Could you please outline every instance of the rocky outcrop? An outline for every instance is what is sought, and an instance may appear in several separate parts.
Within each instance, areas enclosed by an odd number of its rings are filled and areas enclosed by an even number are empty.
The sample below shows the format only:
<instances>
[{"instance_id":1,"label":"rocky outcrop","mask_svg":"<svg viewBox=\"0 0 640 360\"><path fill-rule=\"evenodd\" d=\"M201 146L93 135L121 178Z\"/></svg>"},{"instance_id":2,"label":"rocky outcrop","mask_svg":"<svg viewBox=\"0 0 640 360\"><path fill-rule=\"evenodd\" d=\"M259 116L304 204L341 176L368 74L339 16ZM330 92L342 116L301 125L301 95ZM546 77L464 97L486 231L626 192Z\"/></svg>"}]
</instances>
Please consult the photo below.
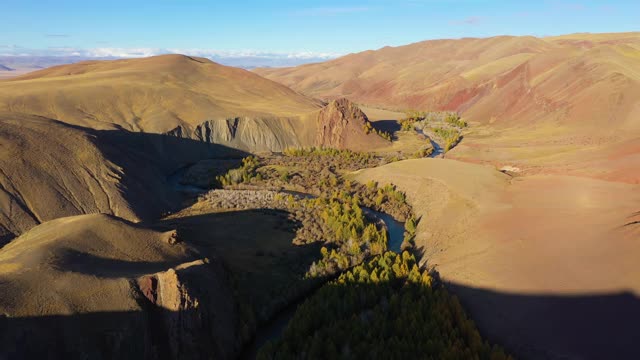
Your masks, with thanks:
<instances>
[{"instance_id":1,"label":"rocky outcrop","mask_svg":"<svg viewBox=\"0 0 640 360\"><path fill-rule=\"evenodd\" d=\"M374 132L372 126L367 117L355 104L344 98L331 102L319 112L317 119L317 129L315 139L315 146L338 148L338 149L369 150L384 146L390 144Z\"/></svg>"},{"instance_id":2,"label":"rocky outcrop","mask_svg":"<svg viewBox=\"0 0 640 360\"><path fill-rule=\"evenodd\" d=\"M231 295L233 291L224 277L219 276L226 272L219 262L211 262L207 259L182 264L164 272L143 276L137 280L138 288L148 302L147 310L149 314L148 331L153 332L153 337L158 340L150 344L153 349L162 352L149 354L158 358L167 357L173 359L229 359L234 357L239 344L236 331L236 306Z\"/></svg>"}]
</instances>

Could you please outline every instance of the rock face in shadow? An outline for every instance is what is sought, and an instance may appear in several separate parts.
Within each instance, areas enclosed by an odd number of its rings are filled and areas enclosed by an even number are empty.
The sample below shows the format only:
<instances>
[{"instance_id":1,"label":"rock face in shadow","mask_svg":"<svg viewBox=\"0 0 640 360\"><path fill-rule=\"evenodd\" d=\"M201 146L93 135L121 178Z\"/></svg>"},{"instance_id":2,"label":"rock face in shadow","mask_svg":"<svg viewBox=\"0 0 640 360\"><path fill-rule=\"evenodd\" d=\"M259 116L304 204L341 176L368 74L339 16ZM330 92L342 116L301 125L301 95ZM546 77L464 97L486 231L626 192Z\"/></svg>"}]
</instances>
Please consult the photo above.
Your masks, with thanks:
<instances>
[{"instance_id":1,"label":"rock face in shadow","mask_svg":"<svg viewBox=\"0 0 640 360\"><path fill-rule=\"evenodd\" d=\"M111 216L95 214L57 219L35 227L0 250L0 329L0 359L30 358L111 359L116 358L171 359L179 358L200 359L211 358L232 359L239 352L238 312L228 274L220 262L212 258L204 258L195 249L184 243L174 231L163 232L142 227Z\"/></svg>"},{"instance_id":2,"label":"rock face in shadow","mask_svg":"<svg viewBox=\"0 0 640 360\"><path fill-rule=\"evenodd\" d=\"M187 358L232 358L238 347L236 327L236 306L233 301L233 292L227 281L224 269L219 262L210 263L209 260L197 260L193 262L182 264L165 272L143 277L138 280L139 288L151 305L152 317L152 329L160 329L161 335L167 340L158 343L166 346L170 359Z\"/></svg>"},{"instance_id":3,"label":"rock face in shadow","mask_svg":"<svg viewBox=\"0 0 640 360\"><path fill-rule=\"evenodd\" d=\"M93 130L70 125L46 118L10 113L0 113L0 200L0 241L7 240L22 233L40 223L61 217L91 213L103 213L115 215L133 221L158 216L161 212L172 209L180 200L177 193L167 184L167 176L182 167L203 159L232 157L239 158L247 154L221 146L158 134L135 133L123 130Z\"/></svg>"}]
</instances>

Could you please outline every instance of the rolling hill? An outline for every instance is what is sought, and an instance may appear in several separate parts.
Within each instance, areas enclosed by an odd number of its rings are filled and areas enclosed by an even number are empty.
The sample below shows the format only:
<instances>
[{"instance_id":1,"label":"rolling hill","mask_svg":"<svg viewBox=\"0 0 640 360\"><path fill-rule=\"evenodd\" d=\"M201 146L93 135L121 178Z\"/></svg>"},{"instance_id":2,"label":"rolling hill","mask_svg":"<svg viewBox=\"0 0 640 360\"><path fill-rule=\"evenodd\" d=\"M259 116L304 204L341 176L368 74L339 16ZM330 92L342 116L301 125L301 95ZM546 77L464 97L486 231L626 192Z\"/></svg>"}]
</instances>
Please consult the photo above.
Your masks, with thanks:
<instances>
[{"instance_id":1,"label":"rolling hill","mask_svg":"<svg viewBox=\"0 0 640 360\"><path fill-rule=\"evenodd\" d=\"M635 358L639 356L636 333L632 330L640 319L640 278L636 259L640 256L638 224L640 196L640 185L561 175L508 176L492 167L445 159L416 159L397 162L357 172L353 177L360 182L376 181L382 183L392 182L405 192L417 216L422 218L417 228L416 246L424 252L423 261L437 268L442 278L471 312L480 329L524 359L572 359Z\"/></svg>"},{"instance_id":2,"label":"rolling hill","mask_svg":"<svg viewBox=\"0 0 640 360\"><path fill-rule=\"evenodd\" d=\"M380 113L379 109L396 110L456 110L473 126L465 132L463 141L446 157L477 163L491 164L499 168L509 166L519 169L521 174L566 174L633 183L640 183L640 82L640 32L605 34L576 34L546 38L503 36L488 38L467 38L456 40L435 40L348 55L328 62L281 69L256 69L256 73L280 82L308 95L321 98L346 97L353 101L367 105L369 114Z\"/></svg>"},{"instance_id":3,"label":"rolling hill","mask_svg":"<svg viewBox=\"0 0 640 360\"><path fill-rule=\"evenodd\" d=\"M93 213L106 213L134 221L156 216L173 207L180 200L166 179L179 169L202 160L227 156L238 157L246 153L232 148L249 152L282 150L291 147L319 145L366 150L387 145L387 140L365 130L369 119L355 105L346 100L334 101L326 105L250 72L216 64L208 60L176 55L169 55L142 59L86 62L54 67L0 82L0 190L0 242L4 242L43 222L61 217Z\"/></svg>"},{"instance_id":4,"label":"rolling hill","mask_svg":"<svg viewBox=\"0 0 640 360\"><path fill-rule=\"evenodd\" d=\"M203 358L204 354L215 358L230 359L237 352L238 314L228 273L218 259L203 257L196 249L180 240L174 231L158 231L103 214L92 214L57 219L35 227L0 250L0 323L2 327L0 357L33 359L38 358Z\"/></svg>"},{"instance_id":5,"label":"rolling hill","mask_svg":"<svg viewBox=\"0 0 640 360\"><path fill-rule=\"evenodd\" d=\"M294 116L314 111L320 107L320 103L297 93L285 87L244 70L223 66L205 59L176 55L166 55L148 58L107 61L90 61L52 67L0 82L0 108L7 111L28 113L62 120L68 123L89 127L112 129L118 127L129 130L162 133L181 125L195 126L208 119L242 116L259 117L283 117Z\"/></svg>"},{"instance_id":6,"label":"rolling hill","mask_svg":"<svg viewBox=\"0 0 640 360\"><path fill-rule=\"evenodd\" d=\"M288 147L317 145L324 142L315 135L328 119L322 117L324 103L300 94L284 86L244 70L220 65L206 59L177 55L165 55L148 58L106 61L90 61L52 67L0 82L0 111L41 116L93 129L104 130L122 129L135 132L164 133L230 146L249 151L280 151ZM358 134L351 134L360 140L345 143L368 142L357 147L374 147L382 142L376 135L362 137Z\"/></svg>"},{"instance_id":7,"label":"rolling hill","mask_svg":"<svg viewBox=\"0 0 640 360\"><path fill-rule=\"evenodd\" d=\"M307 95L322 98L346 97L356 102L389 109L450 110L461 111L468 120L497 125L512 126L544 121L583 127L617 126L639 130L640 124L635 120L640 114L636 101L640 91L640 33L623 33L619 34L579 34L547 38L502 36L490 38L467 38L456 40L435 40L353 54L328 62L278 69L255 69L256 73L284 84Z\"/></svg>"}]
</instances>

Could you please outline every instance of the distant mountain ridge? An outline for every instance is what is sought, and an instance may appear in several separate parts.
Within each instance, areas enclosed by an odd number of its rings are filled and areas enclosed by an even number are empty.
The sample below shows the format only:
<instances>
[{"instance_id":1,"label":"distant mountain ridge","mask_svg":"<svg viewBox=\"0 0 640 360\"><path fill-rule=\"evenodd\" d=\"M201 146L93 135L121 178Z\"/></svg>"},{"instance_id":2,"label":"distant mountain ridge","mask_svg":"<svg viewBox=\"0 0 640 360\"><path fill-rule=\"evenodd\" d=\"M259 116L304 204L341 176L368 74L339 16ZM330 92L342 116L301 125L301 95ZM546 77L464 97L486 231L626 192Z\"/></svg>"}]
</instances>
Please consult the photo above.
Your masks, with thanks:
<instances>
[{"instance_id":1,"label":"distant mountain ridge","mask_svg":"<svg viewBox=\"0 0 640 360\"><path fill-rule=\"evenodd\" d=\"M390 47L348 55L328 62L278 69L255 69L256 73L286 85L307 95L327 99L345 96L356 102L389 109L448 110L461 111L469 120L508 126L547 122L558 122L568 125L599 127L606 122L607 126L615 125L640 129L640 122L634 121L640 114L637 103L640 93L640 33L621 33L617 34L577 34L545 38L504 36L488 38L467 38L456 40L433 40L397 47Z\"/></svg>"}]
</instances>

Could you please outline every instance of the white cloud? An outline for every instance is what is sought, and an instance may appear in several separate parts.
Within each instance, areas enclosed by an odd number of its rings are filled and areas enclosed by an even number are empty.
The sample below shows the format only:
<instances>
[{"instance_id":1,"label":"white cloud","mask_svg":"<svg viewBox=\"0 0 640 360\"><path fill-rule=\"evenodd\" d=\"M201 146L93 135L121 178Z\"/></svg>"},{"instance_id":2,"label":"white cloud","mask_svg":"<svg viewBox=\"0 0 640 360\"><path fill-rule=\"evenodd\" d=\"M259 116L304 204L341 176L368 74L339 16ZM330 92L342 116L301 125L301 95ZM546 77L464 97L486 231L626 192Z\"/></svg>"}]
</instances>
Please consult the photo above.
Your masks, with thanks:
<instances>
[{"instance_id":1,"label":"white cloud","mask_svg":"<svg viewBox=\"0 0 640 360\"><path fill-rule=\"evenodd\" d=\"M72 57L78 60L87 59L109 59L147 57L158 55L175 53L208 58L214 61L229 65L250 68L264 66L293 66L311 62L318 62L332 59L343 55L338 53L326 52L299 51L295 52L274 52L251 50L227 50L180 48L129 48L107 47L92 48L52 47L45 49L30 49L12 45L14 46L0 46L0 56L21 57Z\"/></svg>"},{"instance_id":2,"label":"white cloud","mask_svg":"<svg viewBox=\"0 0 640 360\"><path fill-rule=\"evenodd\" d=\"M169 53L161 49L151 48L115 48L105 47L103 48L94 48L90 49L82 50L84 56L95 58L104 58L108 57L123 58L142 57L146 57Z\"/></svg>"}]
</instances>

